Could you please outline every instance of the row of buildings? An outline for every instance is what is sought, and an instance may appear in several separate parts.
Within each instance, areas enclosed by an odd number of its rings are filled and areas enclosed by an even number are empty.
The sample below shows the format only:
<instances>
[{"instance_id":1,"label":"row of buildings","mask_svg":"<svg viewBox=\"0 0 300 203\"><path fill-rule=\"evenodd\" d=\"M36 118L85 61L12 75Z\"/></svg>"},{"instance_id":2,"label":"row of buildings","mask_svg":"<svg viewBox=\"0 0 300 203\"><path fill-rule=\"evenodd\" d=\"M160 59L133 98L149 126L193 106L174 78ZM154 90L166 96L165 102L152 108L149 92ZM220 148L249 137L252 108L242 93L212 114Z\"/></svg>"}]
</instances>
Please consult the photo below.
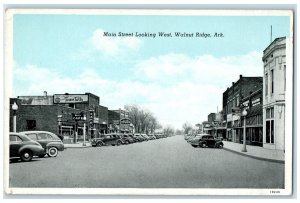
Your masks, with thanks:
<instances>
[{"instance_id":1,"label":"row of buildings","mask_svg":"<svg viewBox=\"0 0 300 203\"><path fill-rule=\"evenodd\" d=\"M241 74L239 79L235 82L223 92L223 108L220 112L208 114L208 121L202 122L202 131L209 133L217 137L221 137L226 140L238 143L243 143L243 135L244 119L246 119L246 143L250 145L255 145L270 149L285 150L285 104L286 82L286 37L281 37L274 40L263 52L262 58L264 66L262 69L263 77L245 77ZM245 108L247 112L246 117L241 114Z\"/></svg>"},{"instance_id":2,"label":"row of buildings","mask_svg":"<svg viewBox=\"0 0 300 203\"><path fill-rule=\"evenodd\" d=\"M128 112L120 109L114 110L109 110L107 107L100 105L100 99L98 96L91 93L79 94L61 94L47 95L46 90L42 96L20 96L10 99L10 133L14 130L14 125L16 132L34 130L41 130L53 132L53 133L63 135L65 143L72 143L84 140L83 139L84 129L86 130L86 139L88 139L101 136L103 134L113 132L134 132L134 127L130 121ZM14 104L18 106L17 110L12 108ZM15 125L13 120L15 116Z\"/></svg>"}]
</instances>

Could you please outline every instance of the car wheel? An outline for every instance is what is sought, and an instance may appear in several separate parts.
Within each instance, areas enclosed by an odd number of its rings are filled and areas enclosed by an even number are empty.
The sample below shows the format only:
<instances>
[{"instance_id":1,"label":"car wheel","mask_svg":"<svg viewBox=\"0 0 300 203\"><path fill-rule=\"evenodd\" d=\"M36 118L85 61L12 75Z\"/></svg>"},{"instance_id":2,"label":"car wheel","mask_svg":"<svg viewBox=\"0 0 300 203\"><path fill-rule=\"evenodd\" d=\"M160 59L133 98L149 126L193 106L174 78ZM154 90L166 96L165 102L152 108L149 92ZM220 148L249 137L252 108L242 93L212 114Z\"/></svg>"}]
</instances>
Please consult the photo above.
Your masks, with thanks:
<instances>
[{"instance_id":1,"label":"car wheel","mask_svg":"<svg viewBox=\"0 0 300 203\"><path fill-rule=\"evenodd\" d=\"M22 161L26 162L31 161L33 157L33 153L29 150L26 150L21 153L21 157L20 157Z\"/></svg>"},{"instance_id":2,"label":"car wheel","mask_svg":"<svg viewBox=\"0 0 300 203\"><path fill-rule=\"evenodd\" d=\"M130 144L130 143L127 139L126 144Z\"/></svg>"},{"instance_id":3,"label":"car wheel","mask_svg":"<svg viewBox=\"0 0 300 203\"><path fill-rule=\"evenodd\" d=\"M206 143L202 143L201 146L202 148L206 148L207 144L206 146Z\"/></svg>"},{"instance_id":4,"label":"car wheel","mask_svg":"<svg viewBox=\"0 0 300 203\"><path fill-rule=\"evenodd\" d=\"M196 145L191 145L195 148L198 146Z\"/></svg>"},{"instance_id":5,"label":"car wheel","mask_svg":"<svg viewBox=\"0 0 300 203\"><path fill-rule=\"evenodd\" d=\"M48 150L48 156L51 157L56 157L58 153L58 151L56 147L50 147Z\"/></svg>"},{"instance_id":6,"label":"car wheel","mask_svg":"<svg viewBox=\"0 0 300 203\"><path fill-rule=\"evenodd\" d=\"M37 156L40 158L44 158L46 154L42 154L42 155Z\"/></svg>"},{"instance_id":7,"label":"car wheel","mask_svg":"<svg viewBox=\"0 0 300 203\"><path fill-rule=\"evenodd\" d=\"M96 146L100 147L104 145L103 144L102 142L98 142Z\"/></svg>"},{"instance_id":8,"label":"car wheel","mask_svg":"<svg viewBox=\"0 0 300 203\"><path fill-rule=\"evenodd\" d=\"M116 146L120 146L122 143L119 139L116 144L118 145Z\"/></svg>"},{"instance_id":9,"label":"car wheel","mask_svg":"<svg viewBox=\"0 0 300 203\"><path fill-rule=\"evenodd\" d=\"M222 149L223 148L223 144L220 144L219 147L220 148Z\"/></svg>"}]
</instances>

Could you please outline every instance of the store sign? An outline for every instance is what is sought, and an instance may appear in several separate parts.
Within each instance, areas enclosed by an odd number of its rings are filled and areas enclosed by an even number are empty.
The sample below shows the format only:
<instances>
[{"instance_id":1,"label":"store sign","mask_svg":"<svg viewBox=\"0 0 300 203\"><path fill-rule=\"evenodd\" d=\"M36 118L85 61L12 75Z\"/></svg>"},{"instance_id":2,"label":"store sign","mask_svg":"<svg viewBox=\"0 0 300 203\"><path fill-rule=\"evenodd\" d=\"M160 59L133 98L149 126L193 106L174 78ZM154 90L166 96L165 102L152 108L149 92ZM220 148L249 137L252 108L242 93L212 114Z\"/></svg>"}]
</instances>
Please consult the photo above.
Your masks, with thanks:
<instances>
[{"instance_id":1,"label":"store sign","mask_svg":"<svg viewBox=\"0 0 300 203\"><path fill-rule=\"evenodd\" d=\"M119 125L120 121L121 120L113 120L113 124L115 125Z\"/></svg>"},{"instance_id":2,"label":"store sign","mask_svg":"<svg viewBox=\"0 0 300 203\"><path fill-rule=\"evenodd\" d=\"M130 124L131 122L131 120L126 118L127 119L121 119L121 124Z\"/></svg>"},{"instance_id":3,"label":"store sign","mask_svg":"<svg viewBox=\"0 0 300 203\"><path fill-rule=\"evenodd\" d=\"M249 107L249 100L248 100L244 102L243 103L244 108L245 107Z\"/></svg>"},{"instance_id":4,"label":"store sign","mask_svg":"<svg viewBox=\"0 0 300 203\"><path fill-rule=\"evenodd\" d=\"M89 126L90 128L94 128L94 110L89 110Z\"/></svg>"},{"instance_id":5,"label":"store sign","mask_svg":"<svg viewBox=\"0 0 300 203\"><path fill-rule=\"evenodd\" d=\"M227 122L236 120L240 119L240 116L235 114L227 114Z\"/></svg>"},{"instance_id":6,"label":"store sign","mask_svg":"<svg viewBox=\"0 0 300 203\"><path fill-rule=\"evenodd\" d=\"M69 94L56 94L52 97L54 97L53 100L55 104L66 103L87 103L88 101L88 95Z\"/></svg>"},{"instance_id":7,"label":"store sign","mask_svg":"<svg viewBox=\"0 0 300 203\"><path fill-rule=\"evenodd\" d=\"M252 106L255 106L260 104L261 103L261 99L259 98L256 99L252 101Z\"/></svg>"},{"instance_id":8,"label":"store sign","mask_svg":"<svg viewBox=\"0 0 300 203\"><path fill-rule=\"evenodd\" d=\"M72 119L76 121L85 120L84 115L83 113L75 113L77 114L73 113L72 114Z\"/></svg>"},{"instance_id":9,"label":"store sign","mask_svg":"<svg viewBox=\"0 0 300 203\"><path fill-rule=\"evenodd\" d=\"M99 118L97 117L94 118L94 123L99 123Z\"/></svg>"}]
</instances>

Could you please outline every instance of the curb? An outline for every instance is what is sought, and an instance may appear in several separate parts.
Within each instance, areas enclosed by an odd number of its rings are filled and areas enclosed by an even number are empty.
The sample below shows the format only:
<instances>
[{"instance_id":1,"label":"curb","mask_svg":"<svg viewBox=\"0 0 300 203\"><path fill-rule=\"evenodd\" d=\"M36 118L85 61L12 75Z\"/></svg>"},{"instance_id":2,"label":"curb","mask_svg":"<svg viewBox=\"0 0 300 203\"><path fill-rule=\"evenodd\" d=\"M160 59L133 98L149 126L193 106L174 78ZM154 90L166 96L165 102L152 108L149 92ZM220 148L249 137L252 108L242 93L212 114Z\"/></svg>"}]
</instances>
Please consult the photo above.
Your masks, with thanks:
<instances>
[{"instance_id":1,"label":"curb","mask_svg":"<svg viewBox=\"0 0 300 203\"><path fill-rule=\"evenodd\" d=\"M65 149L72 148L89 148L93 146L65 146Z\"/></svg>"},{"instance_id":2,"label":"curb","mask_svg":"<svg viewBox=\"0 0 300 203\"><path fill-rule=\"evenodd\" d=\"M269 159L267 158L259 157L247 154L240 152L227 148L223 147L224 150L238 154L243 156L248 157L255 159L260 160L271 162L285 164L285 161L283 160Z\"/></svg>"}]
</instances>

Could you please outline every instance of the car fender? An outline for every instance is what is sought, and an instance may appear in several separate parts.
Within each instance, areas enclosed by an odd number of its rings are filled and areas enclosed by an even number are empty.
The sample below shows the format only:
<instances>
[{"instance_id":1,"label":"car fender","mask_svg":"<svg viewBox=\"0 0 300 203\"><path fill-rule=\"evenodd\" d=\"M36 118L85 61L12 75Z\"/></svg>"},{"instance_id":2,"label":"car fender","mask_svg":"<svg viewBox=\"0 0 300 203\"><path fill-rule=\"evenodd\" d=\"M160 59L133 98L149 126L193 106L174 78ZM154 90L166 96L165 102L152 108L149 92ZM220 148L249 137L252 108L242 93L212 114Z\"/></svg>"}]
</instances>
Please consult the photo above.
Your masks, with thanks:
<instances>
[{"instance_id":1,"label":"car fender","mask_svg":"<svg viewBox=\"0 0 300 203\"><path fill-rule=\"evenodd\" d=\"M29 151L33 152L34 155L38 155L43 153L44 149L40 146L36 145L32 145L28 146L29 145L25 146L27 145L20 147L18 151L19 156L21 153L22 152L25 150L31 150Z\"/></svg>"},{"instance_id":2,"label":"car fender","mask_svg":"<svg viewBox=\"0 0 300 203\"><path fill-rule=\"evenodd\" d=\"M105 144L102 139L98 139L97 141L96 139L96 141L97 146L100 142L102 145L106 145Z\"/></svg>"},{"instance_id":3,"label":"car fender","mask_svg":"<svg viewBox=\"0 0 300 203\"><path fill-rule=\"evenodd\" d=\"M64 149L64 145L61 143L53 142L49 142L46 146L46 152L48 153L49 148L54 147L56 147L59 151L63 151Z\"/></svg>"}]
</instances>

